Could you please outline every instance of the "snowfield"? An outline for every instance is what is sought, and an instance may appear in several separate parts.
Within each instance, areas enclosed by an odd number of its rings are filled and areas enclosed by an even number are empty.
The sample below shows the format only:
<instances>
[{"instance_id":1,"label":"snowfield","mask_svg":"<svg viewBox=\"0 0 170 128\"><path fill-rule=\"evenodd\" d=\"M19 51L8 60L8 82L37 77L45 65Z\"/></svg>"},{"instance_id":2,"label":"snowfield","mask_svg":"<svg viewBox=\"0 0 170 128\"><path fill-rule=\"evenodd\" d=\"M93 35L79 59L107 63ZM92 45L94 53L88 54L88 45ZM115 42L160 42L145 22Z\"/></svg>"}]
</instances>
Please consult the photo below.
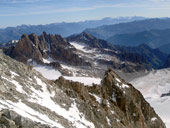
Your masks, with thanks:
<instances>
[{"instance_id":1,"label":"snowfield","mask_svg":"<svg viewBox=\"0 0 170 128\"><path fill-rule=\"evenodd\" d=\"M39 72L46 78L50 80L54 80L58 79L61 75L61 73L57 70L53 69L52 67L39 65L38 64L34 64L34 69Z\"/></svg>"},{"instance_id":2,"label":"snowfield","mask_svg":"<svg viewBox=\"0 0 170 128\"><path fill-rule=\"evenodd\" d=\"M86 44L82 43L78 42L80 43L76 42L68 42L72 45L77 49L85 53L93 53L95 51L93 50L89 50L85 48L88 47Z\"/></svg>"},{"instance_id":3,"label":"snowfield","mask_svg":"<svg viewBox=\"0 0 170 128\"><path fill-rule=\"evenodd\" d=\"M168 128L170 128L170 96L161 97L162 94L167 93L170 91L170 69L160 69L162 70L153 71L148 74L148 75L138 78L135 79L130 82L131 83L139 90L140 90L143 95L145 98L151 105L162 119Z\"/></svg>"},{"instance_id":4,"label":"snowfield","mask_svg":"<svg viewBox=\"0 0 170 128\"><path fill-rule=\"evenodd\" d=\"M52 68L53 67L39 65L34 63L34 69L39 72L46 78L50 80L55 80L59 78L59 77L63 75L59 72L59 71ZM77 82L79 82L89 86L92 86L93 82L95 84L100 84L101 80L101 78L85 77L77 77L74 75L73 77L65 76L63 76L65 79L70 80Z\"/></svg>"},{"instance_id":5,"label":"snowfield","mask_svg":"<svg viewBox=\"0 0 170 128\"><path fill-rule=\"evenodd\" d=\"M100 84L101 83L101 79L99 78L85 77L72 77L64 76L65 79L70 80L77 82L83 83L85 85L92 86L93 82L95 84Z\"/></svg>"}]
</instances>

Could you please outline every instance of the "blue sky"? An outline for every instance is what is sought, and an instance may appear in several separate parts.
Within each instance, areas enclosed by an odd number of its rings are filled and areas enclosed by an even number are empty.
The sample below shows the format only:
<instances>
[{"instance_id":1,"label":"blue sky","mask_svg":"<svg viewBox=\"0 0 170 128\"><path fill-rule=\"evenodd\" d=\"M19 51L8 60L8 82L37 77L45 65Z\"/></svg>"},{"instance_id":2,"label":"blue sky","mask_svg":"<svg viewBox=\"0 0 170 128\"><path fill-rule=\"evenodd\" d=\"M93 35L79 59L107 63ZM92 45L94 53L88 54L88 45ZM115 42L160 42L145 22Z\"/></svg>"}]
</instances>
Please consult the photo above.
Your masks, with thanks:
<instances>
[{"instance_id":1,"label":"blue sky","mask_svg":"<svg viewBox=\"0 0 170 128\"><path fill-rule=\"evenodd\" d=\"M0 0L0 28L3 28L9 26L15 26L25 24L29 25L46 24L60 22L64 21L65 22L74 22L86 20L100 19L106 17L134 16L155 17L170 17L170 0Z\"/></svg>"}]
</instances>

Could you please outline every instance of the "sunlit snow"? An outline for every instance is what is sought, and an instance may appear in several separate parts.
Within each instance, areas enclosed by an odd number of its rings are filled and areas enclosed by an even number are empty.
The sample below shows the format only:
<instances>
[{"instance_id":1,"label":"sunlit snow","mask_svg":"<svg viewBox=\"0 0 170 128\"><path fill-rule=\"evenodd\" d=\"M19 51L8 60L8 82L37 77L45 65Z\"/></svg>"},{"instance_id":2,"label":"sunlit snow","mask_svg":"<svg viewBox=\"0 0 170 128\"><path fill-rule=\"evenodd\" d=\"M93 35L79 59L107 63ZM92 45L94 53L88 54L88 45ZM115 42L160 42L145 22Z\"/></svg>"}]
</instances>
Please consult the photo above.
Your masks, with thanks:
<instances>
[{"instance_id":1,"label":"sunlit snow","mask_svg":"<svg viewBox=\"0 0 170 128\"><path fill-rule=\"evenodd\" d=\"M72 122L76 127L87 128L87 127L94 128L94 124L86 120L83 114L80 112L79 111L77 107L75 102L73 100L73 102L70 109L68 110L67 110L63 108L57 104L51 99L53 95L47 90L47 85L43 82L37 77L35 77L35 78L37 82L37 84L38 84L42 86L42 90L43 90L40 94L39 92L39 97L36 97L36 101L35 99L32 99L31 102L33 102L41 104L41 105L46 107L50 109L50 110L55 112L59 115Z\"/></svg>"},{"instance_id":2,"label":"sunlit snow","mask_svg":"<svg viewBox=\"0 0 170 128\"><path fill-rule=\"evenodd\" d=\"M170 108L169 110L170 104L170 98L169 96L163 97L160 96L164 93L168 93L170 90L170 69L160 69L162 70L154 71L150 72L148 75L138 78L137 78L130 82L137 88L137 89L141 91L141 92L144 96L146 100L147 100L162 119L165 123L167 127L168 128L170 128Z\"/></svg>"},{"instance_id":3,"label":"sunlit snow","mask_svg":"<svg viewBox=\"0 0 170 128\"><path fill-rule=\"evenodd\" d=\"M71 46L72 45L77 49L86 53L91 53L95 51L93 50L88 50L86 49L87 45L83 43L74 42L70 42Z\"/></svg>"},{"instance_id":4,"label":"sunlit snow","mask_svg":"<svg viewBox=\"0 0 170 128\"><path fill-rule=\"evenodd\" d=\"M95 97L97 102L100 104L102 103L102 99L98 96L94 94L90 93L89 94Z\"/></svg>"},{"instance_id":5,"label":"sunlit snow","mask_svg":"<svg viewBox=\"0 0 170 128\"><path fill-rule=\"evenodd\" d=\"M57 70L53 69L52 67L39 65L35 64L34 67L34 69L41 73L44 77L50 80L54 80L58 79L61 75L61 73Z\"/></svg>"},{"instance_id":6,"label":"sunlit snow","mask_svg":"<svg viewBox=\"0 0 170 128\"><path fill-rule=\"evenodd\" d=\"M47 66L43 66L36 64L34 64L34 69L41 73L44 77L50 80L55 80L59 78L62 74L57 70L56 70L51 67ZM95 84L99 84L101 83L101 79L100 78L86 77L80 77L72 76L74 77L67 76L63 76L65 79L70 80L77 82L83 83L83 84L87 85L92 86L93 82ZM64 67L66 67L65 65Z\"/></svg>"}]
</instances>

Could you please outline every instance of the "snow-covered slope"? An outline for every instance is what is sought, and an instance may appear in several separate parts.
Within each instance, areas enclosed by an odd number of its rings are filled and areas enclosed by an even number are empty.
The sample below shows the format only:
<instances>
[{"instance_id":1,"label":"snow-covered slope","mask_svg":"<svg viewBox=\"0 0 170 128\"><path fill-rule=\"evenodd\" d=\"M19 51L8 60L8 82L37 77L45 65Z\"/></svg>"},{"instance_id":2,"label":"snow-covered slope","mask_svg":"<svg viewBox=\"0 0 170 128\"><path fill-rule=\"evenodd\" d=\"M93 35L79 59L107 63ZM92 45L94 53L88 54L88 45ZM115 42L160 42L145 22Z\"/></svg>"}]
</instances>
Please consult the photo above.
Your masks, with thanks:
<instances>
[{"instance_id":1,"label":"snow-covered slope","mask_svg":"<svg viewBox=\"0 0 170 128\"><path fill-rule=\"evenodd\" d=\"M130 82L137 88L137 89L141 91L145 98L151 105L160 116L166 124L167 128L170 128L170 96L167 96L161 97L162 94L166 94L169 93L170 89L170 68L168 69L163 69L155 71L150 72L148 75L141 77L135 79Z\"/></svg>"},{"instance_id":2,"label":"snow-covered slope","mask_svg":"<svg viewBox=\"0 0 170 128\"><path fill-rule=\"evenodd\" d=\"M58 128L72 127L76 127L87 128L87 127L94 128L94 124L86 119L83 113L80 112L78 108L74 98L69 97L53 84L52 86L45 78L43 78L41 74L31 69L25 65L15 61L1 54L0 55L0 89L1 87L0 94L0 110L5 109L9 109L14 111L18 114L24 117L34 121L49 125L50 127L54 126ZM71 106L68 108L64 107L66 106ZM51 73L47 75L52 75Z\"/></svg>"}]
</instances>

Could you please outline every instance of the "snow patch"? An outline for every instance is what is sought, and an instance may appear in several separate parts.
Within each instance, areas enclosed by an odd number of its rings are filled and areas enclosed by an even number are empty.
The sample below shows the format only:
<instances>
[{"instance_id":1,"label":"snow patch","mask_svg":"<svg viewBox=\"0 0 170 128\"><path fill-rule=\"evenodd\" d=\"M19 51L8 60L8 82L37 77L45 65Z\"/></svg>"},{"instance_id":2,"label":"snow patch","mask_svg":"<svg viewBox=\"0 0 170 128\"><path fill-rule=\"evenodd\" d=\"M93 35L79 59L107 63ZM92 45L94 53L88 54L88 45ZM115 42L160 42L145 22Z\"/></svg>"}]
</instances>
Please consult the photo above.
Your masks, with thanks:
<instances>
[{"instance_id":1,"label":"snow patch","mask_svg":"<svg viewBox=\"0 0 170 128\"><path fill-rule=\"evenodd\" d=\"M52 62L56 62L57 61L49 57L48 59L43 58L43 62L49 64Z\"/></svg>"},{"instance_id":2,"label":"snow patch","mask_svg":"<svg viewBox=\"0 0 170 128\"><path fill-rule=\"evenodd\" d=\"M44 59L43 57L43 62L48 64L51 63L48 59Z\"/></svg>"},{"instance_id":3,"label":"snow patch","mask_svg":"<svg viewBox=\"0 0 170 128\"><path fill-rule=\"evenodd\" d=\"M122 84L122 88L128 88L130 87L126 84Z\"/></svg>"},{"instance_id":4,"label":"snow patch","mask_svg":"<svg viewBox=\"0 0 170 128\"><path fill-rule=\"evenodd\" d=\"M95 97L97 102L100 104L102 103L102 98L101 98L98 96L94 94L90 93L89 94Z\"/></svg>"},{"instance_id":5,"label":"snow patch","mask_svg":"<svg viewBox=\"0 0 170 128\"><path fill-rule=\"evenodd\" d=\"M129 88L130 87L126 84L122 83L123 84L119 83L115 83L117 84L115 85L121 89Z\"/></svg>"},{"instance_id":6,"label":"snow patch","mask_svg":"<svg viewBox=\"0 0 170 128\"><path fill-rule=\"evenodd\" d=\"M74 101L69 109L69 112L67 113L71 113L70 112L72 113L68 115L72 118L74 119L72 120L71 118L71 122L76 125L75 126L75 127L80 128L85 128L90 127L91 128L95 128L94 124L86 120L83 114L80 112L79 111L76 105L75 101Z\"/></svg>"},{"instance_id":7,"label":"snow patch","mask_svg":"<svg viewBox=\"0 0 170 128\"><path fill-rule=\"evenodd\" d=\"M115 120L118 122L120 122L120 120L118 119Z\"/></svg>"},{"instance_id":8,"label":"snow patch","mask_svg":"<svg viewBox=\"0 0 170 128\"><path fill-rule=\"evenodd\" d=\"M18 74L12 71L10 71L10 72L12 76L10 77L14 78L16 76L20 76Z\"/></svg>"},{"instance_id":9,"label":"snow patch","mask_svg":"<svg viewBox=\"0 0 170 128\"><path fill-rule=\"evenodd\" d=\"M158 118L154 117L150 120L153 122L157 120L157 119Z\"/></svg>"},{"instance_id":10,"label":"snow patch","mask_svg":"<svg viewBox=\"0 0 170 128\"><path fill-rule=\"evenodd\" d=\"M113 111L110 112L113 114L115 114L115 112Z\"/></svg>"},{"instance_id":11,"label":"snow patch","mask_svg":"<svg viewBox=\"0 0 170 128\"><path fill-rule=\"evenodd\" d=\"M54 80L58 79L61 75L61 73L57 70L53 69L52 67L39 65L38 64L34 64L34 69L39 72L46 78L50 80Z\"/></svg>"},{"instance_id":12,"label":"snow patch","mask_svg":"<svg viewBox=\"0 0 170 128\"><path fill-rule=\"evenodd\" d=\"M116 78L115 77L116 81L119 81L117 82L121 83L120 79Z\"/></svg>"},{"instance_id":13,"label":"snow patch","mask_svg":"<svg viewBox=\"0 0 170 128\"><path fill-rule=\"evenodd\" d=\"M6 80L7 81L11 83L15 86L17 91L21 93L25 93L25 91L23 90L21 85L16 81L12 79L13 80L10 80L2 76L1 77L1 78Z\"/></svg>"},{"instance_id":14,"label":"snow patch","mask_svg":"<svg viewBox=\"0 0 170 128\"><path fill-rule=\"evenodd\" d=\"M112 97L112 99L115 103L116 101L115 94L113 92Z\"/></svg>"},{"instance_id":15,"label":"snow patch","mask_svg":"<svg viewBox=\"0 0 170 128\"><path fill-rule=\"evenodd\" d=\"M86 44L82 43L78 42L80 43L76 42L70 42L71 46L72 45L77 49L85 53L93 53L95 51L93 50L87 50L86 47L88 47Z\"/></svg>"},{"instance_id":16,"label":"snow patch","mask_svg":"<svg viewBox=\"0 0 170 128\"><path fill-rule=\"evenodd\" d=\"M111 122L109 118L107 116L106 119L109 126L111 126Z\"/></svg>"}]
</instances>

